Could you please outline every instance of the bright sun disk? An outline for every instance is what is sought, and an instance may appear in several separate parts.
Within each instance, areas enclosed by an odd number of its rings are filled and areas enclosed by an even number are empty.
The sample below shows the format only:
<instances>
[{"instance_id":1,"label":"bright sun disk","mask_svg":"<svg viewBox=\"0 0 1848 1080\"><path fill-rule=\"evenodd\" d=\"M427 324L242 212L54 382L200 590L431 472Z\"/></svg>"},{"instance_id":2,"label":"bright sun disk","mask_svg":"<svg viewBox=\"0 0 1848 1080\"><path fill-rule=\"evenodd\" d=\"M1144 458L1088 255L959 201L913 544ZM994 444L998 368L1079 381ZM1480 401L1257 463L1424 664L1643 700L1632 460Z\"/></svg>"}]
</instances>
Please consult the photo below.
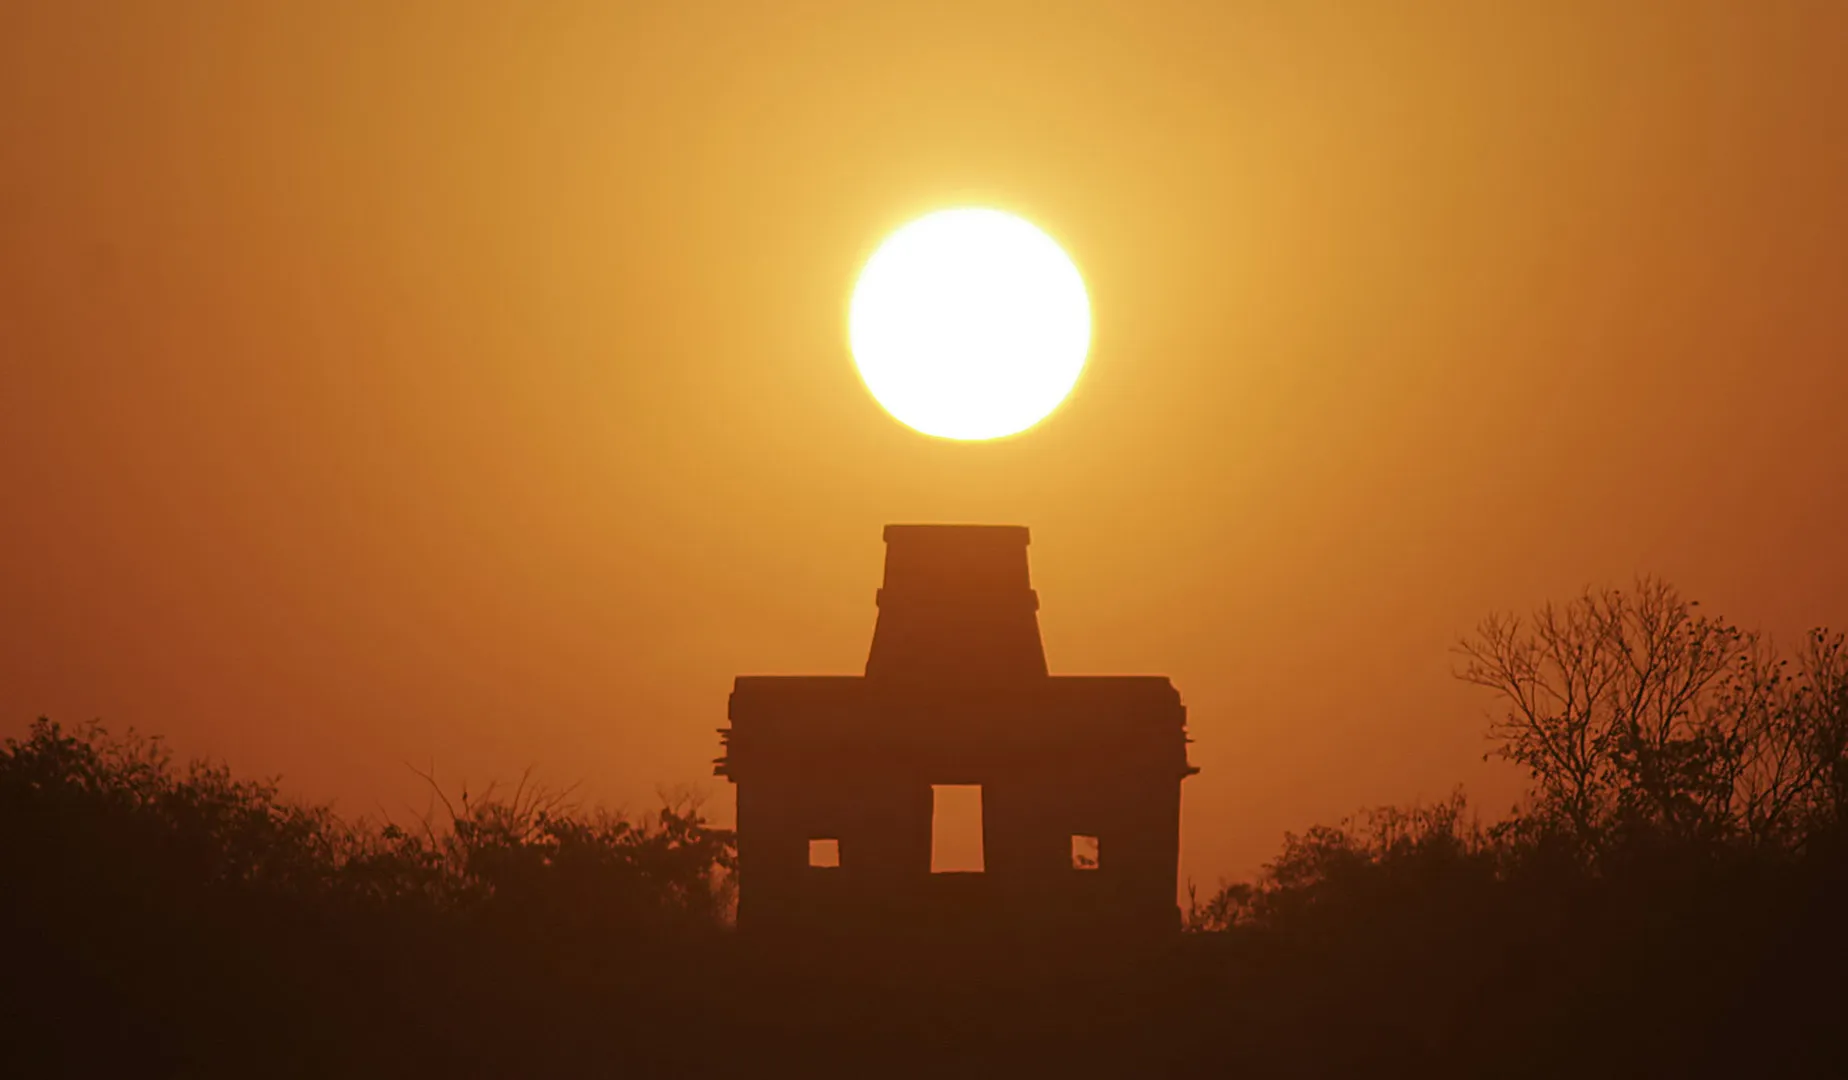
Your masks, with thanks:
<instances>
[{"instance_id":1,"label":"bright sun disk","mask_svg":"<svg viewBox=\"0 0 1848 1080\"><path fill-rule=\"evenodd\" d=\"M939 211L902 226L877 249L860 274L849 308L849 344L861 376L876 400L898 420L927 435L960 440L992 439L1024 431L1051 413L1072 390L1084 365L1091 338L1090 308L1083 280L1067 255L1047 234L1018 217L995 210L970 208Z\"/></svg>"}]
</instances>

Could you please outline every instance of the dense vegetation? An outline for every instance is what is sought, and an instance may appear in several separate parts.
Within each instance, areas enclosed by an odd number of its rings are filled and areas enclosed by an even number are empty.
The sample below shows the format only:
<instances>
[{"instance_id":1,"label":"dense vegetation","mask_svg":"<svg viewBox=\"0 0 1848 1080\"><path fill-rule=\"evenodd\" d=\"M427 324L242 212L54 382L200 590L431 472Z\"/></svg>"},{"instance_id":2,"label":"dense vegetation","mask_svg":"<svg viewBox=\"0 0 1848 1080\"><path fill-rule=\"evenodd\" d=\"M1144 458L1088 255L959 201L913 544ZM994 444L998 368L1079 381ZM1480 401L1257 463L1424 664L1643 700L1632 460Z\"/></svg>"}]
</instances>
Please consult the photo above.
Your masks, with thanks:
<instances>
[{"instance_id":1,"label":"dense vegetation","mask_svg":"<svg viewBox=\"0 0 1848 1080\"><path fill-rule=\"evenodd\" d=\"M1381 810L1291 836L1258 879L1192 898L1184 937L1162 956L1059 968L1056 977L996 958L952 958L959 980L831 978L822 970L761 963L728 935L732 839L683 805L634 820L585 811L530 788L458 801L418 829L343 820L209 765L175 766L158 741L42 722L0 751L0 910L8 936L3 1070L10 1075L529 1075L563 1069L596 1075L803 1075L827 1066L886 1076L973 1065L975 1074L1533 1075L1823 1075L1838 1072L1848 969L1848 655L1839 636L1816 632L1790 657L1647 580L1632 593L1594 592L1526 619L1492 618L1460 646L1462 677L1499 695L1493 745L1532 776L1529 800L1499 822L1478 823L1461 794L1443 804Z\"/></svg>"}]
</instances>

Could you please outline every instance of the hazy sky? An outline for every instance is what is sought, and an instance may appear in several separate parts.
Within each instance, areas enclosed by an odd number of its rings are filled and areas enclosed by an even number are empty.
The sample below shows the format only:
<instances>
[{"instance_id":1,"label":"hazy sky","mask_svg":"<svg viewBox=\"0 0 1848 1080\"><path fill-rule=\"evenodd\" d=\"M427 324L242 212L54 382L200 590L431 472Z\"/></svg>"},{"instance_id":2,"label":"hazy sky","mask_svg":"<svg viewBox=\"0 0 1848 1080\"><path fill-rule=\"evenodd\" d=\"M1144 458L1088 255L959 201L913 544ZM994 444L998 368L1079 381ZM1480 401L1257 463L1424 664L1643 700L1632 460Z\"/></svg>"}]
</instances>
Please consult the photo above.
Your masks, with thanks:
<instances>
[{"instance_id":1,"label":"hazy sky","mask_svg":"<svg viewBox=\"0 0 1848 1080\"><path fill-rule=\"evenodd\" d=\"M1461 781L1499 812L1518 787L1481 759L1487 698L1451 680L1448 645L1482 616L1654 570L1725 614L1785 634L1848 617L1848 4L1837 2L1201 2L531 3L381 0L25 0L0 18L0 733L40 715L135 726L354 813L421 809L413 764L474 785L521 770L641 809L660 784L702 783L729 820L731 791L708 774L735 673L858 672L869 639L887 521L1025 523L1054 671L1170 673L1188 704L1199 774L1185 785L1184 871L1204 880L1251 870L1291 830L1370 804L1440 796ZM1059 238L1087 276L1096 316L1094 359L1071 402L1037 431L1003 444L955 445L919 438L870 401L846 355L844 309L855 270L885 233L922 211L972 201L1020 212Z\"/></svg>"}]
</instances>

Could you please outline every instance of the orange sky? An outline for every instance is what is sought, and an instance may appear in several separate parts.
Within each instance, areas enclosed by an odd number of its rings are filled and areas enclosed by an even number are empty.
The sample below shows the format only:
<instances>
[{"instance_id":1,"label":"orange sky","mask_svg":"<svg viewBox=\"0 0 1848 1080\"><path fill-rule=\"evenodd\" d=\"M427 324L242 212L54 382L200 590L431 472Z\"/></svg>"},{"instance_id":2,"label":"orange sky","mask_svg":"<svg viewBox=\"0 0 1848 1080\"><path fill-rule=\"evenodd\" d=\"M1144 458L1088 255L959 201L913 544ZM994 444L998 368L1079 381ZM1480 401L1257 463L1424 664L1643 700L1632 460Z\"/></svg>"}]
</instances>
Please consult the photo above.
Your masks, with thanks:
<instances>
[{"instance_id":1,"label":"orange sky","mask_svg":"<svg viewBox=\"0 0 1848 1080\"><path fill-rule=\"evenodd\" d=\"M887 521L1026 523L1054 671L1169 673L1188 702L1201 775L1187 781L1184 871L1205 881L1254 868L1288 828L1466 783L1499 810L1516 786L1482 762L1485 698L1449 679L1448 643L1485 613L1656 570L1726 614L1784 633L1848 620L1848 3L1177 2L596 3L43 1L7 5L0 42L0 733L42 714L137 726L355 813L423 806L410 761L452 780L537 775L639 809L659 784L702 783L725 820L731 791L708 774L734 673L858 672L871 630ZM930 442L890 420L862 390L844 348L844 306L857 265L886 232L921 211L970 201L1019 211L1059 238L1089 279L1097 324L1092 364L1069 405L1029 436L993 446Z\"/></svg>"}]
</instances>

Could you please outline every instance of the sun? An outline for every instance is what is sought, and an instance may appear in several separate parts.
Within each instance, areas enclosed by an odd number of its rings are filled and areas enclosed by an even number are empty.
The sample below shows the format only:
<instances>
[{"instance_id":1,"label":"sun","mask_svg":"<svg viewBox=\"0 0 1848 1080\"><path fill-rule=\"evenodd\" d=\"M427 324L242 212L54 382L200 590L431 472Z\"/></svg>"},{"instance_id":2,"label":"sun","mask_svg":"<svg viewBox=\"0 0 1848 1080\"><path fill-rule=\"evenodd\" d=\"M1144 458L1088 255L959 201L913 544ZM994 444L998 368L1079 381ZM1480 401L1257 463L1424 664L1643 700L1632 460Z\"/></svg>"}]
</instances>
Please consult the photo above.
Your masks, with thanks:
<instances>
[{"instance_id":1,"label":"sun","mask_svg":"<svg viewBox=\"0 0 1848 1080\"><path fill-rule=\"evenodd\" d=\"M872 395L895 419L924 434L955 440L991 440L1025 431L1050 414L1073 389L1085 363L1091 339L1091 315L1085 285L1074 263L1050 236L1019 217L992 209L963 208L938 211L903 226L880 245L860 273L849 308L849 342L858 371Z\"/></svg>"}]
</instances>

